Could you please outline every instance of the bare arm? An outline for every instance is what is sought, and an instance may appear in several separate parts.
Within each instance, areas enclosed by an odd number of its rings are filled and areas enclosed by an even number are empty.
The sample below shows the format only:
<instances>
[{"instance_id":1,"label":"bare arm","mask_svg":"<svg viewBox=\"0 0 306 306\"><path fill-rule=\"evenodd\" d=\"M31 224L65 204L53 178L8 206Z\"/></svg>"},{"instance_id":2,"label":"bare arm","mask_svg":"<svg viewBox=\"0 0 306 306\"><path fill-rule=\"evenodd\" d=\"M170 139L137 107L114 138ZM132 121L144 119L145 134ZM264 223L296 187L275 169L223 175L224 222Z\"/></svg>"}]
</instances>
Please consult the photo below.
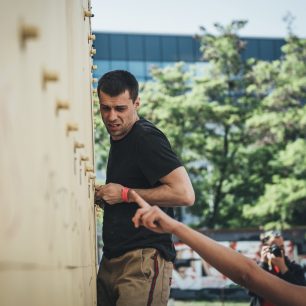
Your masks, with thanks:
<instances>
[{"instance_id":1,"label":"bare arm","mask_svg":"<svg viewBox=\"0 0 306 306\"><path fill-rule=\"evenodd\" d=\"M304 305L306 298L306 288L304 287L293 285L265 271L261 268L257 266L255 262L248 258L229 248L227 248L219 244L207 237L199 233L180 223L174 228L173 233L194 250L209 263L225 275L237 283L278 305Z\"/></svg>"},{"instance_id":2,"label":"bare arm","mask_svg":"<svg viewBox=\"0 0 306 306\"><path fill-rule=\"evenodd\" d=\"M136 193L132 191L130 195L131 199L141 207L136 213L132 220L137 228L142 225L153 231L160 233L168 232L174 234L193 249L206 261L235 282L247 288L277 305L284 305L300 306L305 304L306 296L306 288L288 283L258 267L255 262L229 248L223 246L211 239L193 230L181 223L171 218L162 211L156 206L150 206L140 197Z\"/></svg>"},{"instance_id":3,"label":"bare arm","mask_svg":"<svg viewBox=\"0 0 306 306\"><path fill-rule=\"evenodd\" d=\"M193 188L190 180L185 168L182 166L175 169L171 172L165 176L160 179L161 185L157 187L148 189L136 189L137 193L152 205L157 205L162 207L179 206L190 206L194 204L195 197ZM123 186L119 184L110 183L96 188L96 195L104 200L110 204L114 204L122 202L121 193Z\"/></svg>"},{"instance_id":4,"label":"bare arm","mask_svg":"<svg viewBox=\"0 0 306 306\"><path fill-rule=\"evenodd\" d=\"M152 205L165 206L190 206L194 204L195 198L194 191L188 175L184 167L180 166L171 172L167 175L160 179L162 185L155 188L149 189L134 189L138 194Z\"/></svg>"}]
</instances>

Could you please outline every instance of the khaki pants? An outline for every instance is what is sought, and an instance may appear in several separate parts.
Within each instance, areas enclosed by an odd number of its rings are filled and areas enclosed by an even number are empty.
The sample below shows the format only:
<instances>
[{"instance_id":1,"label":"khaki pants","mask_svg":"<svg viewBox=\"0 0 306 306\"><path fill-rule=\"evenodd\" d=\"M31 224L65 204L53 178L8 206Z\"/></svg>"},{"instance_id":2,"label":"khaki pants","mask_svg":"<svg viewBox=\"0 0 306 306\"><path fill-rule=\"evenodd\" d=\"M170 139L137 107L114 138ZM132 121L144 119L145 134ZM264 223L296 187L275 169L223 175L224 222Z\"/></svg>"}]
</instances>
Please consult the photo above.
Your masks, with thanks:
<instances>
[{"instance_id":1,"label":"khaki pants","mask_svg":"<svg viewBox=\"0 0 306 306\"><path fill-rule=\"evenodd\" d=\"M145 249L140 249L131 251L119 257L108 260L107 258L103 257L100 266L97 278L97 302L98 306L166 306L169 298L172 274L173 266L172 262L169 262L162 258L157 250L150 248Z\"/></svg>"}]
</instances>

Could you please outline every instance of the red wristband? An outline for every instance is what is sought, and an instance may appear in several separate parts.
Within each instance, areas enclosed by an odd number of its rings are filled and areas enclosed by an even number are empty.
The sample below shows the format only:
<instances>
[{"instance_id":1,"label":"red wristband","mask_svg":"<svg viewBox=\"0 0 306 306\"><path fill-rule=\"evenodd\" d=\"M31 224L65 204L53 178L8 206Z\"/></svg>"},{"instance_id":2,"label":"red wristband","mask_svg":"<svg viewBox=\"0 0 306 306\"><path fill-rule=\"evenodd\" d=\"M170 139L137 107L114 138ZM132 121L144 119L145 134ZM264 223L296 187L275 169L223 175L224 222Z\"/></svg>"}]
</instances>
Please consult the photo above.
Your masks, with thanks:
<instances>
[{"instance_id":1,"label":"red wristband","mask_svg":"<svg viewBox=\"0 0 306 306\"><path fill-rule=\"evenodd\" d=\"M129 188L125 187L123 187L121 191L121 198L123 202L128 202L129 200L128 201L128 196Z\"/></svg>"}]
</instances>

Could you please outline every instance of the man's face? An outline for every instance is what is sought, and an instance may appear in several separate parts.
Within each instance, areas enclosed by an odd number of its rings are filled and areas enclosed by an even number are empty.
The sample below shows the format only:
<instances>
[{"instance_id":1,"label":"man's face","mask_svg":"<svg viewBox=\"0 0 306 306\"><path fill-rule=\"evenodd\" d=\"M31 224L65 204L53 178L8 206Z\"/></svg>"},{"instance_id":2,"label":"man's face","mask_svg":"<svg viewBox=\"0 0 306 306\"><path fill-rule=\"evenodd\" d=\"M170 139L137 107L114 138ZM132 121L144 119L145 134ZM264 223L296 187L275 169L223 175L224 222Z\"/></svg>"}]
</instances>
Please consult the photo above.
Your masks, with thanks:
<instances>
[{"instance_id":1,"label":"man's face","mask_svg":"<svg viewBox=\"0 0 306 306\"><path fill-rule=\"evenodd\" d=\"M100 103L100 110L102 119L108 132L113 140L118 140L124 137L130 130L134 124L138 119L137 110L140 104L139 96L133 104L133 102L127 89L125 92L115 97L112 97L100 91L100 95L99 99Z\"/></svg>"},{"instance_id":2,"label":"man's face","mask_svg":"<svg viewBox=\"0 0 306 306\"><path fill-rule=\"evenodd\" d=\"M268 244L269 246L276 245L281 249L284 251L285 251L284 245L284 241L282 236L279 236L275 237L271 237L268 242Z\"/></svg>"},{"instance_id":3,"label":"man's face","mask_svg":"<svg viewBox=\"0 0 306 306\"><path fill-rule=\"evenodd\" d=\"M264 242L263 243L261 251L261 261L268 262L270 257L267 256L271 253L270 251L270 247L273 245L277 245L282 251L282 255L284 256L285 254L284 241L282 236L271 236Z\"/></svg>"}]
</instances>

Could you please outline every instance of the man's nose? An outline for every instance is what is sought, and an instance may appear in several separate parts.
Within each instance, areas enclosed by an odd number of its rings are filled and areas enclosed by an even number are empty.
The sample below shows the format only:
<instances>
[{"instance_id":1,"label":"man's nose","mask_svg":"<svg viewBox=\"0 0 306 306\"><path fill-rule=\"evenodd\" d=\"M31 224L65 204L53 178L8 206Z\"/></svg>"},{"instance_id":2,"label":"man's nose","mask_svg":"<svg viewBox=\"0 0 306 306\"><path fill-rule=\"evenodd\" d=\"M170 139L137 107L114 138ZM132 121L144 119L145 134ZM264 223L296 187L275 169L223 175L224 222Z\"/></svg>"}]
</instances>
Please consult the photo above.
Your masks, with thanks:
<instances>
[{"instance_id":1,"label":"man's nose","mask_svg":"<svg viewBox=\"0 0 306 306\"><path fill-rule=\"evenodd\" d=\"M109 120L112 121L116 120L117 118L117 112L114 110L110 110L109 115Z\"/></svg>"}]
</instances>

